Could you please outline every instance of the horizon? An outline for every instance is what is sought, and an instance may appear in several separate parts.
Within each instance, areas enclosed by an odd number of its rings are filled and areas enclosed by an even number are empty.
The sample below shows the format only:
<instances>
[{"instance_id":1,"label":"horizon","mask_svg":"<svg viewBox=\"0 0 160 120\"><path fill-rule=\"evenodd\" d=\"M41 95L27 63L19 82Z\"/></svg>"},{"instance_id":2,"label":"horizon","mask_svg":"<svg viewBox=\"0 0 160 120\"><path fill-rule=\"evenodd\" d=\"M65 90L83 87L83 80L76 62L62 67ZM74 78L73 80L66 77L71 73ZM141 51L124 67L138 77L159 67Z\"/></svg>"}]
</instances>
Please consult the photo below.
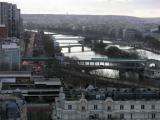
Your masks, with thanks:
<instances>
[{"instance_id":1,"label":"horizon","mask_svg":"<svg viewBox=\"0 0 160 120\"><path fill-rule=\"evenodd\" d=\"M160 0L83 0L79 1L73 0L61 0L57 1L51 0L33 0L35 1L29 0L25 1L19 0L4 0L1 2L7 2L15 4L17 4L17 6L22 12L20 13L25 14L51 14L74 15L103 15L108 16L106 15L121 16L126 16L142 18L160 18Z\"/></svg>"},{"instance_id":2,"label":"horizon","mask_svg":"<svg viewBox=\"0 0 160 120\"><path fill-rule=\"evenodd\" d=\"M159 19L160 17L139 17L135 16L123 15L107 15L103 14L105 15L101 14L65 14L61 13L63 14L57 14L59 13L55 14L57 13L53 14L37 13L32 13L34 14L30 13L22 13L22 15L64 15L68 16L66 15L70 16L68 15L75 16L114 16L119 17L117 16L122 17L131 17L135 18L148 19Z\"/></svg>"}]
</instances>

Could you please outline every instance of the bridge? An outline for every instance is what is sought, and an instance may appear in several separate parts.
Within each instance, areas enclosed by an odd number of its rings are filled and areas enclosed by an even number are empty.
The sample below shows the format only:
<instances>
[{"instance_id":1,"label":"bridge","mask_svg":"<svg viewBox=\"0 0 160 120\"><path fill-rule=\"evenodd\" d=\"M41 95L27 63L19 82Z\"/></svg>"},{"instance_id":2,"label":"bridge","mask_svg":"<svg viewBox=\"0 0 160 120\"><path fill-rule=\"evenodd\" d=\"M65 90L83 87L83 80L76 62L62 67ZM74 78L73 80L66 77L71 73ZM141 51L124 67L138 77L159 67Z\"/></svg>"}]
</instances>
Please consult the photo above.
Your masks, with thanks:
<instances>
[{"instance_id":1,"label":"bridge","mask_svg":"<svg viewBox=\"0 0 160 120\"><path fill-rule=\"evenodd\" d=\"M65 44L70 45L78 45L76 44L80 45L79 44L78 42L73 43L75 42L72 43L68 42L59 43L62 45L67 45Z\"/></svg>"},{"instance_id":2,"label":"bridge","mask_svg":"<svg viewBox=\"0 0 160 120\"><path fill-rule=\"evenodd\" d=\"M44 61L53 60L55 58L51 57L22 57L21 60L24 61Z\"/></svg>"},{"instance_id":3,"label":"bridge","mask_svg":"<svg viewBox=\"0 0 160 120\"><path fill-rule=\"evenodd\" d=\"M84 52L84 45L80 44L76 44L74 45L68 45L60 46L60 48L68 48L68 53L72 52L71 51L71 48L74 47L81 47L82 52Z\"/></svg>"},{"instance_id":4,"label":"bridge","mask_svg":"<svg viewBox=\"0 0 160 120\"><path fill-rule=\"evenodd\" d=\"M92 58L92 60L74 60L66 62L67 63L66 66L69 67L73 67L79 69L77 68L84 70L89 70L87 71L98 69L106 69L123 70L143 70L147 64L148 62L148 60L144 59L115 59L101 58L103 59L96 58Z\"/></svg>"},{"instance_id":5,"label":"bridge","mask_svg":"<svg viewBox=\"0 0 160 120\"><path fill-rule=\"evenodd\" d=\"M76 41L74 40L79 41L83 41L84 39L84 37L58 37L60 38L55 38L56 41L61 40L70 40L71 41L73 40Z\"/></svg>"}]
</instances>

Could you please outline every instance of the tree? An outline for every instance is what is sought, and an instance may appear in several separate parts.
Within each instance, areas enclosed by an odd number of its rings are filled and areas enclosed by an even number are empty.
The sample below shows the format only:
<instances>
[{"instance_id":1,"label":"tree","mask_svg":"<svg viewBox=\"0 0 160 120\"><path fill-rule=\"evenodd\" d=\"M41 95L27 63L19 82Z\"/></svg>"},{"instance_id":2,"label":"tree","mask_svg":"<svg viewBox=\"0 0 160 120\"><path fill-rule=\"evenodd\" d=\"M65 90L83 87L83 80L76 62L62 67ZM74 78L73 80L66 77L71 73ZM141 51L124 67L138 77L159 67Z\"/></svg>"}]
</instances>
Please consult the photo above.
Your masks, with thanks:
<instances>
[{"instance_id":1,"label":"tree","mask_svg":"<svg viewBox=\"0 0 160 120\"><path fill-rule=\"evenodd\" d=\"M50 57L54 56L54 43L52 37L49 35L44 35L43 38L43 42L46 56Z\"/></svg>"}]
</instances>

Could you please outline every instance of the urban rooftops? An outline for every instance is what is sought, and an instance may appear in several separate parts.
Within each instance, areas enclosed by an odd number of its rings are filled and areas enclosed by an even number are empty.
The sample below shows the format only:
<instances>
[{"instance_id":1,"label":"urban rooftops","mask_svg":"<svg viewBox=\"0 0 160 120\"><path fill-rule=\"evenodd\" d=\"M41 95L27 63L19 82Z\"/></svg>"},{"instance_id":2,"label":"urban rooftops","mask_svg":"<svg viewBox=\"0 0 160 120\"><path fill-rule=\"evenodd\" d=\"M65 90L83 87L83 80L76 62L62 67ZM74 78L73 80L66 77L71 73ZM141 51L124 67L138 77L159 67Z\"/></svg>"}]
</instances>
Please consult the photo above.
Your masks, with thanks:
<instances>
[{"instance_id":1,"label":"urban rooftops","mask_svg":"<svg viewBox=\"0 0 160 120\"><path fill-rule=\"evenodd\" d=\"M160 91L157 89L147 89L143 88L143 89L138 88L136 89L132 88L120 89L113 88L111 89L95 89L83 91L83 95L84 94L86 99L89 100L104 100L108 98L108 97L111 98L116 101L117 100L147 100L160 100ZM68 90L65 95L66 95L66 100L70 100L77 99L77 100L81 98L82 91L72 91L68 92Z\"/></svg>"},{"instance_id":2,"label":"urban rooftops","mask_svg":"<svg viewBox=\"0 0 160 120\"><path fill-rule=\"evenodd\" d=\"M31 77L31 72L29 71L0 71L0 78L7 77L5 78L16 77Z\"/></svg>"}]
</instances>

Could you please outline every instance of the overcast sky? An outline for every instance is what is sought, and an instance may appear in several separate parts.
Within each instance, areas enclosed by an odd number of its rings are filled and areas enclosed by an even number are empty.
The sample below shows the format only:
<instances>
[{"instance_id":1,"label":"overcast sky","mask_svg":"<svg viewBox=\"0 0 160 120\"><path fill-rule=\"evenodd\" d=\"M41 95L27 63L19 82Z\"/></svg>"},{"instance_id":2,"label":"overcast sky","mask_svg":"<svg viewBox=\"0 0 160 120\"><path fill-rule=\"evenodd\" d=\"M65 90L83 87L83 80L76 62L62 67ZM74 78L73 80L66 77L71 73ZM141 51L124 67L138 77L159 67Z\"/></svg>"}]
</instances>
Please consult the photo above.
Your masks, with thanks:
<instances>
[{"instance_id":1,"label":"overcast sky","mask_svg":"<svg viewBox=\"0 0 160 120\"><path fill-rule=\"evenodd\" d=\"M20 8L23 14L24 13L43 14L83 14L102 15L125 15L141 17L160 17L160 0L0 0L1 1L16 3L19 9Z\"/></svg>"}]
</instances>

